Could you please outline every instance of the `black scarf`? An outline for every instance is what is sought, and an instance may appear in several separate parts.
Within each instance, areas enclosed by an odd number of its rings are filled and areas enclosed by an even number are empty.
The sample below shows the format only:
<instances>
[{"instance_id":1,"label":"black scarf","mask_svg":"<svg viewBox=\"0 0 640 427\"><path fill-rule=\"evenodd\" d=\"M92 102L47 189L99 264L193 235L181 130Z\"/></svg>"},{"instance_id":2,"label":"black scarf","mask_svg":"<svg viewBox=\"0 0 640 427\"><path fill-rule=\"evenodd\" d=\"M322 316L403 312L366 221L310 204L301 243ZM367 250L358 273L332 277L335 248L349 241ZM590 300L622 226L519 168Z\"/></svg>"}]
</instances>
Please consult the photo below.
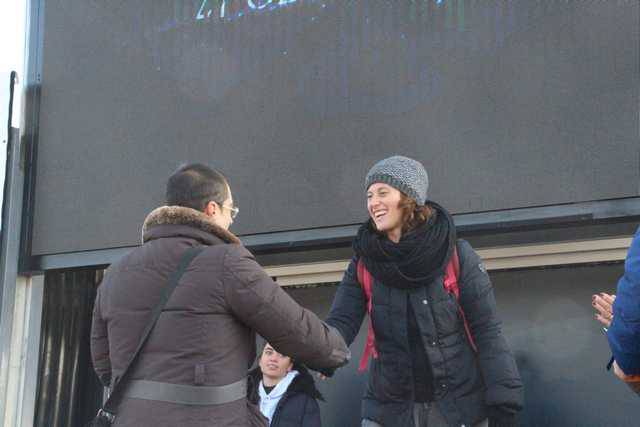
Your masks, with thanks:
<instances>
[{"instance_id":1,"label":"black scarf","mask_svg":"<svg viewBox=\"0 0 640 427\"><path fill-rule=\"evenodd\" d=\"M353 248L357 256L362 258L367 269L376 279L388 286L405 289L410 289L425 286L439 276L443 274L453 250L456 240L456 232L452 217L444 208L434 202L428 201L427 205L434 209L435 214L430 217L425 223L402 235L399 243L394 243L383 234L376 231L371 219L361 226L353 243Z\"/></svg>"}]
</instances>

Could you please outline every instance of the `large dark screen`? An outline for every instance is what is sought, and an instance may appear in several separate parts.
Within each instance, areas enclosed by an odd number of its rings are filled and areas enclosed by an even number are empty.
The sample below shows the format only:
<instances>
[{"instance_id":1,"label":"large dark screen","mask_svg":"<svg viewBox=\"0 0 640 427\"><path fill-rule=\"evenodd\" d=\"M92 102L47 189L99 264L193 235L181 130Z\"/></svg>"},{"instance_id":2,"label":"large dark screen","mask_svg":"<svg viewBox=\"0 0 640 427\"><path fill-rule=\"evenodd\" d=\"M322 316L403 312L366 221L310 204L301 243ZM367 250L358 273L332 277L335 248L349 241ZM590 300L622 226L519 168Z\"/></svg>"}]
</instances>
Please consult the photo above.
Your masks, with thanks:
<instances>
[{"instance_id":1,"label":"large dark screen","mask_svg":"<svg viewBox=\"0 0 640 427\"><path fill-rule=\"evenodd\" d=\"M139 228L147 212L162 202L166 177L183 161L202 161L220 169L229 177L241 213L233 231L246 234L360 223L364 215L364 174L374 161L395 153L416 157L426 165L431 179L430 197L459 213L637 196L640 174L638 133L639 77L639 5L637 1L427 0L247 0L139 1L65 0L44 3L41 101L32 253L45 254L134 245L139 242Z\"/></svg>"}]
</instances>

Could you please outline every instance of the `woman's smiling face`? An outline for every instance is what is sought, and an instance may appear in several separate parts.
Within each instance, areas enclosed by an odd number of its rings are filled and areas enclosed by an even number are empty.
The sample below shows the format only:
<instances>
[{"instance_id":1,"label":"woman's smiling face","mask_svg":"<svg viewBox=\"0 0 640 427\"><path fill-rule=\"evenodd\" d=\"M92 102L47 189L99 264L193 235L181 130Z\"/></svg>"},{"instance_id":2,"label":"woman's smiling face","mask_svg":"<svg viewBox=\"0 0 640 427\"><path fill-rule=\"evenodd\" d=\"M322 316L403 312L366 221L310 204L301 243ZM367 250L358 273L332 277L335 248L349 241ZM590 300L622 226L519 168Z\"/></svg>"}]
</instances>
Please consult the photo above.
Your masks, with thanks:
<instances>
[{"instance_id":1,"label":"woman's smiling face","mask_svg":"<svg viewBox=\"0 0 640 427\"><path fill-rule=\"evenodd\" d=\"M367 191L367 206L368 212L378 231L385 233L390 240L398 242L401 236L403 221L403 211L400 206L402 195L400 191L384 183L373 183Z\"/></svg>"}]
</instances>

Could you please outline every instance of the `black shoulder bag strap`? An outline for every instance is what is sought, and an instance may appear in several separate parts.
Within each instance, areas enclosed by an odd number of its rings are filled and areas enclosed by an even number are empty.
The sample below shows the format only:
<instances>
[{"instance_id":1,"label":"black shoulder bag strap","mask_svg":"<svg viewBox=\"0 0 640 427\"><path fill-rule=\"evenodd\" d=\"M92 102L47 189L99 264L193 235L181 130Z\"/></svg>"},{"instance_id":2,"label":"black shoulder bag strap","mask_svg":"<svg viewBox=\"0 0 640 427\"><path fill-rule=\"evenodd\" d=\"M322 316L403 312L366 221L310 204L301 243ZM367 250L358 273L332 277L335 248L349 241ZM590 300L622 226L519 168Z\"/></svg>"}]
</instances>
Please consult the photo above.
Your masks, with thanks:
<instances>
[{"instance_id":1,"label":"black shoulder bag strap","mask_svg":"<svg viewBox=\"0 0 640 427\"><path fill-rule=\"evenodd\" d=\"M115 419L115 408L122 395L130 369L134 364L137 359L160 315L166 304L177 286L180 279L193 259L202 252L203 247L193 247L186 250L181 258L177 268L170 277L169 284L165 289L158 303L154 308L149 322L143 332L137 347L122 373L120 377L116 377L110 395L94 419L88 425L88 427L103 427L112 425Z\"/></svg>"}]
</instances>

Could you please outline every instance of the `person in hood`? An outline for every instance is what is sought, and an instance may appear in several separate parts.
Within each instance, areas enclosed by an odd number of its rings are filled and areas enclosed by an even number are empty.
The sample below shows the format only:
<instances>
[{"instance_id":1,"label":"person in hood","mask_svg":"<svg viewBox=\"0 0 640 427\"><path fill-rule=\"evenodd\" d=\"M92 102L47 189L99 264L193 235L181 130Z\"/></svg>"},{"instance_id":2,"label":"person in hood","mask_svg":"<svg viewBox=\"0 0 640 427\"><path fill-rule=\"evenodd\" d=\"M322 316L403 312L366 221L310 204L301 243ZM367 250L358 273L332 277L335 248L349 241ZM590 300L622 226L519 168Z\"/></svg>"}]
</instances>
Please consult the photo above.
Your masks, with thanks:
<instances>
[{"instance_id":1,"label":"person in hood","mask_svg":"<svg viewBox=\"0 0 640 427\"><path fill-rule=\"evenodd\" d=\"M638 228L625 260L624 273L618 282L616 295L611 295L604 293L593 295L592 304L596 310L596 319L604 325L606 333L613 356L610 363L616 376L625 383L636 393L640 395L640 228Z\"/></svg>"},{"instance_id":2,"label":"person in hood","mask_svg":"<svg viewBox=\"0 0 640 427\"><path fill-rule=\"evenodd\" d=\"M313 378L304 366L294 362L290 357L280 354L267 342L259 359L258 367L250 372L248 383L248 399L253 403L259 405L261 413L269 420L270 427L321 427L321 420L319 406L317 400L324 400L322 396L316 387Z\"/></svg>"},{"instance_id":3,"label":"person in hood","mask_svg":"<svg viewBox=\"0 0 640 427\"><path fill-rule=\"evenodd\" d=\"M394 156L376 163L366 175L365 188L369 218L359 229L353 244L355 254L337 290L327 323L339 330L347 343L352 343L368 310L369 300L358 277L358 263L362 262L372 277L370 319L373 356L369 365L368 384L362 400L362 426L382 427L491 426L517 426L517 414L523 406L523 387L516 363L502 332L490 279L481 259L466 241L457 239L452 217L445 208L427 199L428 175L421 162L402 156ZM457 254L459 299L444 288L443 277Z\"/></svg>"}]
</instances>

